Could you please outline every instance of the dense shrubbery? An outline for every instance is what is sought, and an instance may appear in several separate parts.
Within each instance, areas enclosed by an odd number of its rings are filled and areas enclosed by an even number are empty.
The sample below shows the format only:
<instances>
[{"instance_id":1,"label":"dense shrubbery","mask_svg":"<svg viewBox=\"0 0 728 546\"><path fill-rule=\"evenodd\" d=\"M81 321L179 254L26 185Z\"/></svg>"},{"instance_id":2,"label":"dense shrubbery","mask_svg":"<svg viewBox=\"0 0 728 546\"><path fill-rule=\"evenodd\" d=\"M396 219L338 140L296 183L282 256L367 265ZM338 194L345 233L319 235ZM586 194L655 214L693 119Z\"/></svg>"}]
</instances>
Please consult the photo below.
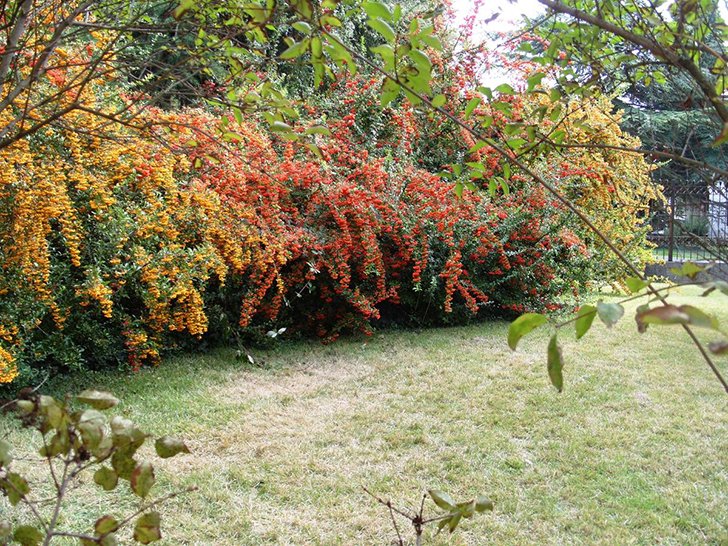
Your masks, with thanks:
<instances>
[{"instance_id":1,"label":"dense shrubbery","mask_svg":"<svg viewBox=\"0 0 728 546\"><path fill-rule=\"evenodd\" d=\"M145 363L156 363L163 351L204 339L218 343L279 328L332 341L342 332L369 332L378 321L409 326L459 322L479 317L572 306L587 282L593 279L596 245L588 242L574 217L517 174L495 192L454 190L468 180L435 176L445 161L478 163L494 172L501 168L487 147L471 153L472 139L450 124L437 124L401 100L383 112L375 106L378 92L372 79L333 79L306 108L293 131L309 133L308 142L268 134L256 123L201 109L148 110L133 129L111 125L95 111L131 100L101 77L71 99L86 106L67 115L63 125L49 127L0 150L0 382L33 381L40 370L113 364L135 369ZM586 206L604 207L600 187L570 183ZM469 100L472 93L456 94L467 78L457 74L448 90L454 113ZM73 62L67 72L49 72L37 92L51 92L72 76ZM572 155L577 171L561 177L591 177L585 157ZM515 97L510 119L528 115L528 108ZM65 56L91 55L89 45ZM638 160L632 167L643 176ZM634 219L634 208L623 219ZM644 194L634 200L643 206Z\"/></svg>"},{"instance_id":2,"label":"dense shrubbery","mask_svg":"<svg viewBox=\"0 0 728 546\"><path fill-rule=\"evenodd\" d=\"M275 146L252 125L227 124L228 143L218 141L218 118L200 110L174 114L152 113L177 127L170 150L151 139L119 133L117 142L57 132L37 139L46 147L51 137L58 146L41 161L17 161L21 153L36 153L29 144L3 153L2 214L3 297L2 308L4 381L13 380L16 365L30 379L33 367L63 364L74 367L125 360L133 367L158 360L161 351L193 335L229 336L230 328L266 329L271 322L331 340L342 331L369 330L371 321L379 318L419 324L466 319L482 308L491 311L555 308L562 292L578 288L578 281L556 272L586 259L586 250L564 224L566 219L540 192L526 186L494 201L474 192L457 199L451 183L417 168L372 157L352 144L353 115L331 124L333 135L321 143L322 161L301 144L280 142Z\"/></svg>"}]
</instances>

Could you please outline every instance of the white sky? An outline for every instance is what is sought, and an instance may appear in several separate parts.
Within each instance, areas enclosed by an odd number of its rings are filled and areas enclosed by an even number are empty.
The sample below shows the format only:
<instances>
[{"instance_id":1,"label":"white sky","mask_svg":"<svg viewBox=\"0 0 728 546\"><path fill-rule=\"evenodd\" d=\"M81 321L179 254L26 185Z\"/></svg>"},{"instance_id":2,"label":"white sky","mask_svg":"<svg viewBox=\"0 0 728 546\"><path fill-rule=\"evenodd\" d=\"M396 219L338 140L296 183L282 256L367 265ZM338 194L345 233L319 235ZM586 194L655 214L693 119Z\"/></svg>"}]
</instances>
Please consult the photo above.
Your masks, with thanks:
<instances>
[{"instance_id":1,"label":"white sky","mask_svg":"<svg viewBox=\"0 0 728 546\"><path fill-rule=\"evenodd\" d=\"M535 0L517 0L513 2L506 0L485 0L480 7L474 28L474 39L488 32L504 32L517 28L524 14L532 18L544 12L545 8ZM494 88L503 83L514 83L512 76L506 71L493 68L487 73L480 76L480 84ZM468 16L472 14L473 0L451 0L457 14L456 24L460 24ZM482 22L496 13L500 14L496 19L486 24Z\"/></svg>"},{"instance_id":2,"label":"white sky","mask_svg":"<svg viewBox=\"0 0 728 546\"><path fill-rule=\"evenodd\" d=\"M523 13L531 18L545 12L545 7L536 0L516 0L512 1L506 0L485 0L480 9L478 19L482 21L497 11L501 13L497 19L485 26L476 24L476 28L481 28L485 31L503 31L511 29L513 25L508 23L518 23ZM474 0L452 0L452 4L458 14L460 22L471 13ZM718 7L724 21L728 21L728 0L719 0ZM672 2L668 2L664 6L665 10Z\"/></svg>"},{"instance_id":3,"label":"white sky","mask_svg":"<svg viewBox=\"0 0 728 546\"><path fill-rule=\"evenodd\" d=\"M523 14L533 17L541 13L545 12L545 8L535 0L517 0L512 3L507 0L487 1L483 2L479 11L478 20L483 21L498 11L500 17L485 26L476 22L476 30L482 30L483 32L498 31L505 31L510 29L519 22ZM473 0L453 0L452 4L458 14L458 20L461 21L467 16L471 14L473 4Z\"/></svg>"}]
</instances>

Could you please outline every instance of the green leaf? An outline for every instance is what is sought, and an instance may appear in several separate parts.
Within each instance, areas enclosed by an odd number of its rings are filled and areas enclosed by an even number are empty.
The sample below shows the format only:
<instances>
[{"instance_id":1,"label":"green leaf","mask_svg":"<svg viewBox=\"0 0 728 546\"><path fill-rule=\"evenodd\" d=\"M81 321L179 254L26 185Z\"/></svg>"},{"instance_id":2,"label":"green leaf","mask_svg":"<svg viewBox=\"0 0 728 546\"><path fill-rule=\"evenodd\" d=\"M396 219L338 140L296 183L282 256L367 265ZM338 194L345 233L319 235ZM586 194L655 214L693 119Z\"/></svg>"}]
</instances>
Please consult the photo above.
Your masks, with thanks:
<instances>
[{"instance_id":1,"label":"green leaf","mask_svg":"<svg viewBox=\"0 0 728 546\"><path fill-rule=\"evenodd\" d=\"M610 303L605 303L600 300L597 304L597 312L600 318L609 329L624 315L624 309L620 304Z\"/></svg>"},{"instance_id":2,"label":"green leaf","mask_svg":"<svg viewBox=\"0 0 728 546\"><path fill-rule=\"evenodd\" d=\"M0 468L6 467L10 464L12 460L12 456L10 454L11 449L12 451L12 446L6 441L0 438Z\"/></svg>"},{"instance_id":3,"label":"green leaf","mask_svg":"<svg viewBox=\"0 0 728 546\"><path fill-rule=\"evenodd\" d=\"M114 517L107 515L100 517L95 523L94 529L97 536L101 536L115 531L118 529L119 523Z\"/></svg>"},{"instance_id":4,"label":"green leaf","mask_svg":"<svg viewBox=\"0 0 728 546\"><path fill-rule=\"evenodd\" d=\"M116 451L112 456L111 461L111 465L121 479L129 480L137 466L136 462L126 451Z\"/></svg>"},{"instance_id":5,"label":"green leaf","mask_svg":"<svg viewBox=\"0 0 728 546\"><path fill-rule=\"evenodd\" d=\"M369 26L377 32L384 37L387 42L392 43L395 41L395 32L388 23L381 19L371 19L367 21L368 26Z\"/></svg>"},{"instance_id":6,"label":"green leaf","mask_svg":"<svg viewBox=\"0 0 728 546\"><path fill-rule=\"evenodd\" d=\"M518 343L522 337L530 332L537 327L546 323L548 319L544 315L533 313L526 313L517 318L510 324L508 334L508 342L509 346L512 350L516 349Z\"/></svg>"},{"instance_id":7,"label":"green leaf","mask_svg":"<svg viewBox=\"0 0 728 546\"><path fill-rule=\"evenodd\" d=\"M99 445L103 437L104 432L102 427L94 421L85 421L77 424L77 429L80 433L83 444L90 451L94 451Z\"/></svg>"},{"instance_id":8,"label":"green leaf","mask_svg":"<svg viewBox=\"0 0 728 546\"><path fill-rule=\"evenodd\" d=\"M115 406L118 404L119 400L110 393L96 390L86 390L75 397L80 401L98 410L105 410Z\"/></svg>"},{"instance_id":9,"label":"green leaf","mask_svg":"<svg viewBox=\"0 0 728 546\"><path fill-rule=\"evenodd\" d=\"M271 131L276 132L291 132L292 130L291 126L285 123L286 122L278 121L279 120L275 121L271 124Z\"/></svg>"},{"instance_id":10,"label":"green leaf","mask_svg":"<svg viewBox=\"0 0 728 546\"><path fill-rule=\"evenodd\" d=\"M575 322L576 338L581 339L589 330L597 314L597 308L591 305L584 305L579 308L577 315L577 318Z\"/></svg>"},{"instance_id":11,"label":"green leaf","mask_svg":"<svg viewBox=\"0 0 728 546\"><path fill-rule=\"evenodd\" d=\"M553 334L547 348L547 368L549 377L552 383L558 392L562 392L563 386L563 379L562 374L563 360L561 348L558 343L557 334Z\"/></svg>"},{"instance_id":12,"label":"green leaf","mask_svg":"<svg viewBox=\"0 0 728 546\"><path fill-rule=\"evenodd\" d=\"M636 310L635 320L636 320L638 331L639 333L643 333L648 329L648 325L642 322L640 318L642 314L650 310L649 304L643 304L638 306Z\"/></svg>"},{"instance_id":13,"label":"green leaf","mask_svg":"<svg viewBox=\"0 0 728 546\"><path fill-rule=\"evenodd\" d=\"M382 89L380 101L383 108L390 104L392 101L396 99L400 92L400 88L399 84L395 81L391 79L387 78L382 85Z\"/></svg>"},{"instance_id":14,"label":"green leaf","mask_svg":"<svg viewBox=\"0 0 728 546\"><path fill-rule=\"evenodd\" d=\"M390 70L394 70L394 59L395 53L392 47L388 44L384 44L370 49L371 51L381 56L385 63L385 69Z\"/></svg>"},{"instance_id":15,"label":"green leaf","mask_svg":"<svg viewBox=\"0 0 728 546\"><path fill-rule=\"evenodd\" d=\"M646 287L649 283L646 281L637 277L628 277L624 280L627 286L631 293L636 293Z\"/></svg>"},{"instance_id":16,"label":"green leaf","mask_svg":"<svg viewBox=\"0 0 728 546\"><path fill-rule=\"evenodd\" d=\"M8 538L12 535L12 524L9 522L3 522L1 523L0 524L0 542Z\"/></svg>"},{"instance_id":17,"label":"green leaf","mask_svg":"<svg viewBox=\"0 0 728 546\"><path fill-rule=\"evenodd\" d=\"M479 140L469 151L471 154L489 145L488 141L483 140Z\"/></svg>"},{"instance_id":18,"label":"green leaf","mask_svg":"<svg viewBox=\"0 0 728 546\"><path fill-rule=\"evenodd\" d=\"M528 85L527 92L531 92L536 86L541 84L541 82L545 75L544 73L537 72L530 76L527 80Z\"/></svg>"},{"instance_id":19,"label":"green leaf","mask_svg":"<svg viewBox=\"0 0 728 546\"><path fill-rule=\"evenodd\" d=\"M156 512L151 512L146 514L145 514L138 519L134 531L134 539L143 544L147 544L161 539L160 520L160 515Z\"/></svg>"},{"instance_id":20,"label":"green leaf","mask_svg":"<svg viewBox=\"0 0 728 546\"><path fill-rule=\"evenodd\" d=\"M504 196L508 196L510 192L509 186L505 179L501 178L499 178L499 182L501 187L503 191Z\"/></svg>"},{"instance_id":21,"label":"green leaf","mask_svg":"<svg viewBox=\"0 0 728 546\"><path fill-rule=\"evenodd\" d=\"M98 544L100 545L98 546L118 546L118 542L114 534L106 534L101 540Z\"/></svg>"},{"instance_id":22,"label":"green leaf","mask_svg":"<svg viewBox=\"0 0 728 546\"><path fill-rule=\"evenodd\" d=\"M306 145L308 149L318 157L318 158L323 159L323 155L320 148L314 144L308 143Z\"/></svg>"},{"instance_id":23,"label":"green leaf","mask_svg":"<svg viewBox=\"0 0 728 546\"><path fill-rule=\"evenodd\" d=\"M38 546L43 540L43 535L37 528L27 525L16 527L13 537L14 541L18 542L22 546Z\"/></svg>"},{"instance_id":24,"label":"green leaf","mask_svg":"<svg viewBox=\"0 0 728 546\"><path fill-rule=\"evenodd\" d=\"M28 400L20 400L16 402L16 406L27 413L31 413L33 412L35 408L35 404L32 402Z\"/></svg>"},{"instance_id":25,"label":"green leaf","mask_svg":"<svg viewBox=\"0 0 728 546\"><path fill-rule=\"evenodd\" d=\"M155 443L155 449L158 455L162 458L169 458L181 453L190 453L190 451L183 441L178 439L166 436L157 439Z\"/></svg>"},{"instance_id":26,"label":"green leaf","mask_svg":"<svg viewBox=\"0 0 728 546\"><path fill-rule=\"evenodd\" d=\"M463 518L470 518L475 513L476 503L475 499L467 502L460 503L456 506Z\"/></svg>"},{"instance_id":27,"label":"green leaf","mask_svg":"<svg viewBox=\"0 0 728 546\"><path fill-rule=\"evenodd\" d=\"M113 470L107 467L102 466L95 472L93 478L95 483L103 487L104 490L108 491L113 490L117 486L118 482L118 477L117 473Z\"/></svg>"},{"instance_id":28,"label":"green leaf","mask_svg":"<svg viewBox=\"0 0 728 546\"><path fill-rule=\"evenodd\" d=\"M9 501L12 506L16 506L22 498L30 492L30 488L28 483L23 477L16 473L12 472L7 472L4 482L0 482L5 490Z\"/></svg>"},{"instance_id":29,"label":"green leaf","mask_svg":"<svg viewBox=\"0 0 728 546\"><path fill-rule=\"evenodd\" d=\"M53 428L57 429L63 426L65 412L60 403L50 396L45 395L41 395L39 399L39 405L42 413L46 418L48 424Z\"/></svg>"},{"instance_id":30,"label":"green leaf","mask_svg":"<svg viewBox=\"0 0 728 546\"><path fill-rule=\"evenodd\" d=\"M693 306L687 305L677 306L670 304L650 309L637 313L637 318L638 324L670 325L677 324L691 325L720 331L719 323L716 318Z\"/></svg>"},{"instance_id":31,"label":"green leaf","mask_svg":"<svg viewBox=\"0 0 728 546\"><path fill-rule=\"evenodd\" d=\"M457 180L455 184L455 192L457 197L461 199L464 190L464 186L461 181Z\"/></svg>"},{"instance_id":32,"label":"green leaf","mask_svg":"<svg viewBox=\"0 0 728 546\"><path fill-rule=\"evenodd\" d=\"M280 56L281 59L293 59L303 54L308 50L308 46L309 42L307 39L303 41L294 43L283 52Z\"/></svg>"},{"instance_id":33,"label":"green leaf","mask_svg":"<svg viewBox=\"0 0 728 546\"><path fill-rule=\"evenodd\" d=\"M468 103L464 112L464 115L465 119L468 119L476 107L480 104L482 99L478 97L473 97Z\"/></svg>"},{"instance_id":34,"label":"green leaf","mask_svg":"<svg viewBox=\"0 0 728 546\"><path fill-rule=\"evenodd\" d=\"M245 139L239 134L234 132L225 132L222 136L223 140L224 140L228 142L241 142Z\"/></svg>"},{"instance_id":35,"label":"green leaf","mask_svg":"<svg viewBox=\"0 0 728 546\"><path fill-rule=\"evenodd\" d=\"M719 321L711 315L708 314L696 307L689 305L682 305L679 307L680 311L688 315L690 319L688 324L698 327L713 329L713 330L720 331Z\"/></svg>"},{"instance_id":36,"label":"green leaf","mask_svg":"<svg viewBox=\"0 0 728 546\"><path fill-rule=\"evenodd\" d=\"M298 30L303 33L309 35L311 34L311 26L307 23L303 21L297 21L292 24L292 27L297 30Z\"/></svg>"},{"instance_id":37,"label":"green leaf","mask_svg":"<svg viewBox=\"0 0 728 546\"><path fill-rule=\"evenodd\" d=\"M429 79L431 75L432 64L429 58L426 54L421 51L417 49L411 49L407 54L414 62L418 69L422 73Z\"/></svg>"},{"instance_id":38,"label":"green leaf","mask_svg":"<svg viewBox=\"0 0 728 546\"><path fill-rule=\"evenodd\" d=\"M145 461L140 464L137 467L131 475L130 484L133 492L144 499L148 494L155 482L155 478L153 466L149 462Z\"/></svg>"},{"instance_id":39,"label":"green leaf","mask_svg":"<svg viewBox=\"0 0 728 546\"><path fill-rule=\"evenodd\" d=\"M442 44L438 38L434 36L419 36L419 40L427 45L432 48L438 51L444 50Z\"/></svg>"},{"instance_id":40,"label":"green leaf","mask_svg":"<svg viewBox=\"0 0 728 546\"><path fill-rule=\"evenodd\" d=\"M196 4L196 0L181 0L179 4L175 9L172 14L173 18L179 19Z\"/></svg>"},{"instance_id":41,"label":"green leaf","mask_svg":"<svg viewBox=\"0 0 728 546\"><path fill-rule=\"evenodd\" d=\"M685 262L680 268L674 267L669 270L678 275L685 276L693 280L697 275L699 273L705 270L706 268L692 262Z\"/></svg>"},{"instance_id":42,"label":"green leaf","mask_svg":"<svg viewBox=\"0 0 728 546\"><path fill-rule=\"evenodd\" d=\"M321 17L320 22L324 25L328 25L334 27L342 27L342 21L338 18L330 14L328 14Z\"/></svg>"},{"instance_id":43,"label":"green leaf","mask_svg":"<svg viewBox=\"0 0 728 546\"><path fill-rule=\"evenodd\" d=\"M516 93L515 92L511 85L504 83L495 88L495 91L502 94L514 95Z\"/></svg>"},{"instance_id":44,"label":"green leaf","mask_svg":"<svg viewBox=\"0 0 728 546\"><path fill-rule=\"evenodd\" d=\"M386 21L392 21L392 13L387 6L379 2L367 1L368 2L363 2L361 6L369 17L373 19L380 18Z\"/></svg>"},{"instance_id":45,"label":"green leaf","mask_svg":"<svg viewBox=\"0 0 728 546\"><path fill-rule=\"evenodd\" d=\"M456 504L453 498L447 493L442 491L436 490L429 490L428 492L431 497L437 506L445 510L454 510Z\"/></svg>"},{"instance_id":46,"label":"green leaf","mask_svg":"<svg viewBox=\"0 0 728 546\"><path fill-rule=\"evenodd\" d=\"M306 129L305 134L309 135L314 134L332 135L331 134L331 132L327 127L318 125L317 126L313 126Z\"/></svg>"},{"instance_id":47,"label":"green leaf","mask_svg":"<svg viewBox=\"0 0 728 546\"><path fill-rule=\"evenodd\" d=\"M431 102L434 107L441 107L445 104L447 99L445 95L441 94L439 94L433 98Z\"/></svg>"},{"instance_id":48,"label":"green leaf","mask_svg":"<svg viewBox=\"0 0 728 546\"><path fill-rule=\"evenodd\" d=\"M477 512L491 511L494 510L494 505L492 501L488 498L483 496L479 496L476 501L475 510Z\"/></svg>"},{"instance_id":49,"label":"green leaf","mask_svg":"<svg viewBox=\"0 0 728 546\"><path fill-rule=\"evenodd\" d=\"M290 4L296 12L306 19L311 19L313 15L313 5L311 0L290 0Z\"/></svg>"},{"instance_id":50,"label":"green leaf","mask_svg":"<svg viewBox=\"0 0 728 546\"><path fill-rule=\"evenodd\" d=\"M677 324L689 324L690 320L690 316L686 313L682 312L679 307L669 304L644 311L637 314L638 321L644 324L666 325Z\"/></svg>"},{"instance_id":51,"label":"green leaf","mask_svg":"<svg viewBox=\"0 0 728 546\"><path fill-rule=\"evenodd\" d=\"M498 185L497 181L495 177L491 177L489 181L488 187L488 191L491 198L495 197Z\"/></svg>"},{"instance_id":52,"label":"green leaf","mask_svg":"<svg viewBox=\"0 0 728 546\"><path fill-rule=\"evenodd\" d=\"M460 513L453 515L449 520L448 527L450 533L454 532L460 521L462 516Z\"/></svg>"},{"instance_id":53,"label":"green leaf","mask_svg":"<svg viewBox=\"0 0 728 546\"><path fill-rule=\"evenodd\" d=\"M728 282L717 280L702 284L707 289L703 292L702 296L706 296L708 295L717 289L724 295L728 296Z\"/></svg>"}]
</instances>

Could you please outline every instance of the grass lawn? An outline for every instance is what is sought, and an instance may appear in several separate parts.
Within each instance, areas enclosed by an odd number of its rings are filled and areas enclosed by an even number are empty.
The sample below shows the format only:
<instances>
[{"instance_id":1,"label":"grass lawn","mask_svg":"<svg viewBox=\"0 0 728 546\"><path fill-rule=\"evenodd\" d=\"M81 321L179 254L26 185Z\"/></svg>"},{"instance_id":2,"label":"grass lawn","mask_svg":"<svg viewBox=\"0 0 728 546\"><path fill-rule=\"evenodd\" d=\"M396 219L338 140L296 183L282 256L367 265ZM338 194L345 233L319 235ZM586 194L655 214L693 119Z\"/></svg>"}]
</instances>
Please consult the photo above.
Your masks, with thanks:
<instances>
[{"instance_id":1,"label":"grass lawn","mask_svg":"<svg viewBox=\"0 0 728 546\"><path fill-rule=\"evenodd\" d=\"M505 322L414 332L385 332L368 339L343 340L331 345L283 341L275 351L255 355L266 364L260 369L235 360L231 350L171 359L162 366L129 376L95 374L64 381L63 390L92 386L110 389L124 400L117 410L137 421L146 431L183 436L194 453L158 463L156 494L195 484L201 490L175 499L162 507L164 544L254 545L259 544L392 544L395 537L387 512L362 492L362 485L400 505L415 504L426 488L444 489L460 500L482 493L494 499L496 510L465 521L453 536L427 534L425 544L715 544L728 542L728 398L679 327L652 328L640 337L628 312L612 331L597 323L580 343L575 342L571 331L564 337L565 389L560 395L550 386L545 367L547 331L531 334L513 354L507 347ZM104 510L120 513L137 505L132 495L89 495L90 483L83 483L67 506L64 528L87 531ZM714 295L699 302L728 322L727 298ZM0 422L0 433L19 446L29 447L27 434L13 429L7 420ZM697 291L683 290L680 301L697 303ZM7 504L0 500L0 520L7 517Z\"/></svg>"}]
</instances>

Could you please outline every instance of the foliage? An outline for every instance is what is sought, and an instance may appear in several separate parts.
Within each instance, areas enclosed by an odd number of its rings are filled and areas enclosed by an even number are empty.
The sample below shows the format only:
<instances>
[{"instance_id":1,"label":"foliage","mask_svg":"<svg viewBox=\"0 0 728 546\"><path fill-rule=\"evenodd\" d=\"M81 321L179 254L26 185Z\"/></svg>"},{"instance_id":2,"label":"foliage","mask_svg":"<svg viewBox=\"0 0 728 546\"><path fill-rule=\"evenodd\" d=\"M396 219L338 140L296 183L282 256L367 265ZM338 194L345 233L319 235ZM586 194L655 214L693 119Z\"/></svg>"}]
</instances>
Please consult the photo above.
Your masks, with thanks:
<instances>
[{"instance_id":1,"label":"foliage","mask_svg":"<svg viewBox=\"0 0 728 546\"><path fill-rule=\"evenodd\" d=\"M69 537L77 539L85 546L97 545L108 546L116 545L118 532L128 525L134 524L133 538L136 543L148 544L161 539L160 516L154 508L182 491L152 501L146 500L155 482L154 466L147 461L137 462L135 456L148 437L128 419L118 416L108 419L103 412L115 406L119 401L109 393L87 389L74 398L90 408L76 411L71 410L68 397L62 402L51 397L27 392L5 406L15 413L23 427L37 430L44 441L39 450L38 464L47 466L48 475L39 488L14 470L11 444L0 439L0 489L12 506L20 506L27 512L25 520L32 520L35 524L15 524L8 522L0 523L0 543L7 544L13 541L26 546L48 545L57 537ZM120 480L128 481L133 494L146 501L135 513L120 519L110 514L103 515L97 519L90 534L79 534L63 531L59 527L64 518L63 504L79 476L93 471L94 482L105 491L115 490ZM164 459L190 451L182 441L162 436L154 442L157 455ZM45 502L37 497L49 494L51 498Z\"/></svg>"},{"instance_id":2,"label":"foliage","mask_svg":"<svg viewBox=\"0 0 728 546\"><path fill-rule=\"evenodd\" d=\"M156 130L145 135L118 130L114 141L68 131L42 132L3 150L2 221L3 290L2 321L4 329L6 383L22 371L26 382L41 369L56 366L79 367L125 360L134 370L145 362L157 362L162 350L204 334L227 341L238 328L265 328L280 320L294 330L333 339L342 331L369 330L372 319L411 324L435 324L452 315L452 321L466 320L485 308L487 313L561 308L558 297L582 289L577 274L589 256L565 231L566 217L536 189L525 186L496 201L476 192L457 197L452 183L406 164L368 157L366 150L357 151L355 114L330 123L332 133L316 150L322 158L302 143L277 140L275 145L254 126L192 110L177 112L149 112L155 123L176 128L172 134ZM75 122L94 128L95 118L80 112ZM156 142L163 135L170 154ZM550 219L542 216L548 206L555 211Z\"/></svg>"},{"instance_id":3,"label":"foliage","mask_svg":"<svg viewBox=\"0 0 728 546\"><path fill-rule=\"evenodd\" d=\"M671 269L674 274L687 278L686 282L677 285L660 288L653 287L650 282L636 277L626 278L626 284L633 295L616 303L599 301L596 306L584 305L579 308L574 317L564 322L553 324L554 332L547 348L547 370L552 383L560 392L563 387L562 369L564 360L558 340L558 336L561 328L573 324L575 328L576 338L580 339L588 332L596 316L610 329L625 315L624 302L655 296L658 296L638 306L635 315L637 330L640 334L644 334L650 325L662 326L677 325L705 328L720 334L721 338L709 344L709 350L716 355L726 354L728 350L728 330L722 326L716 317L692 305L677 306L667 301L676 288L698 284L704 288L703 297L715 292L728 297L728 283L718 280L713 280L701 283L695 282L696 276L710 269L690 262L685 262L682 267ZM508 335L509 345L514 352L521 338L536 328L549 323L548 317L535 313L529 313L520 316L510 324Z\"/></svg>"},{"instance_id":4,"label":"foliage","mask_svg":"<svg viewBox=\"0 0 728 546\"><path fill-rule=\"evenodd\" d=\"M422 544L422 539L425 528L428 524L436 524L438 533L447 527L450 533L454 532L463 519L470 519L477 513L492 511L494 507L492 501L484 496L480 496L463 502L456 502L450 494L437 490L429 490L427 494L422 496L419 511L415 513L398 508L390 501L385 501L364 488L365 492L372 496L378 503L387 507L397 536L397 544L401 546L405 545L397 523L397 518L403 518L409 521L415 533L415 539L418 546ZM446 514L427 518L424 514L425 501L429 498L434 502L437 507L446 512Z\"/></svg>"}]
</instances>

